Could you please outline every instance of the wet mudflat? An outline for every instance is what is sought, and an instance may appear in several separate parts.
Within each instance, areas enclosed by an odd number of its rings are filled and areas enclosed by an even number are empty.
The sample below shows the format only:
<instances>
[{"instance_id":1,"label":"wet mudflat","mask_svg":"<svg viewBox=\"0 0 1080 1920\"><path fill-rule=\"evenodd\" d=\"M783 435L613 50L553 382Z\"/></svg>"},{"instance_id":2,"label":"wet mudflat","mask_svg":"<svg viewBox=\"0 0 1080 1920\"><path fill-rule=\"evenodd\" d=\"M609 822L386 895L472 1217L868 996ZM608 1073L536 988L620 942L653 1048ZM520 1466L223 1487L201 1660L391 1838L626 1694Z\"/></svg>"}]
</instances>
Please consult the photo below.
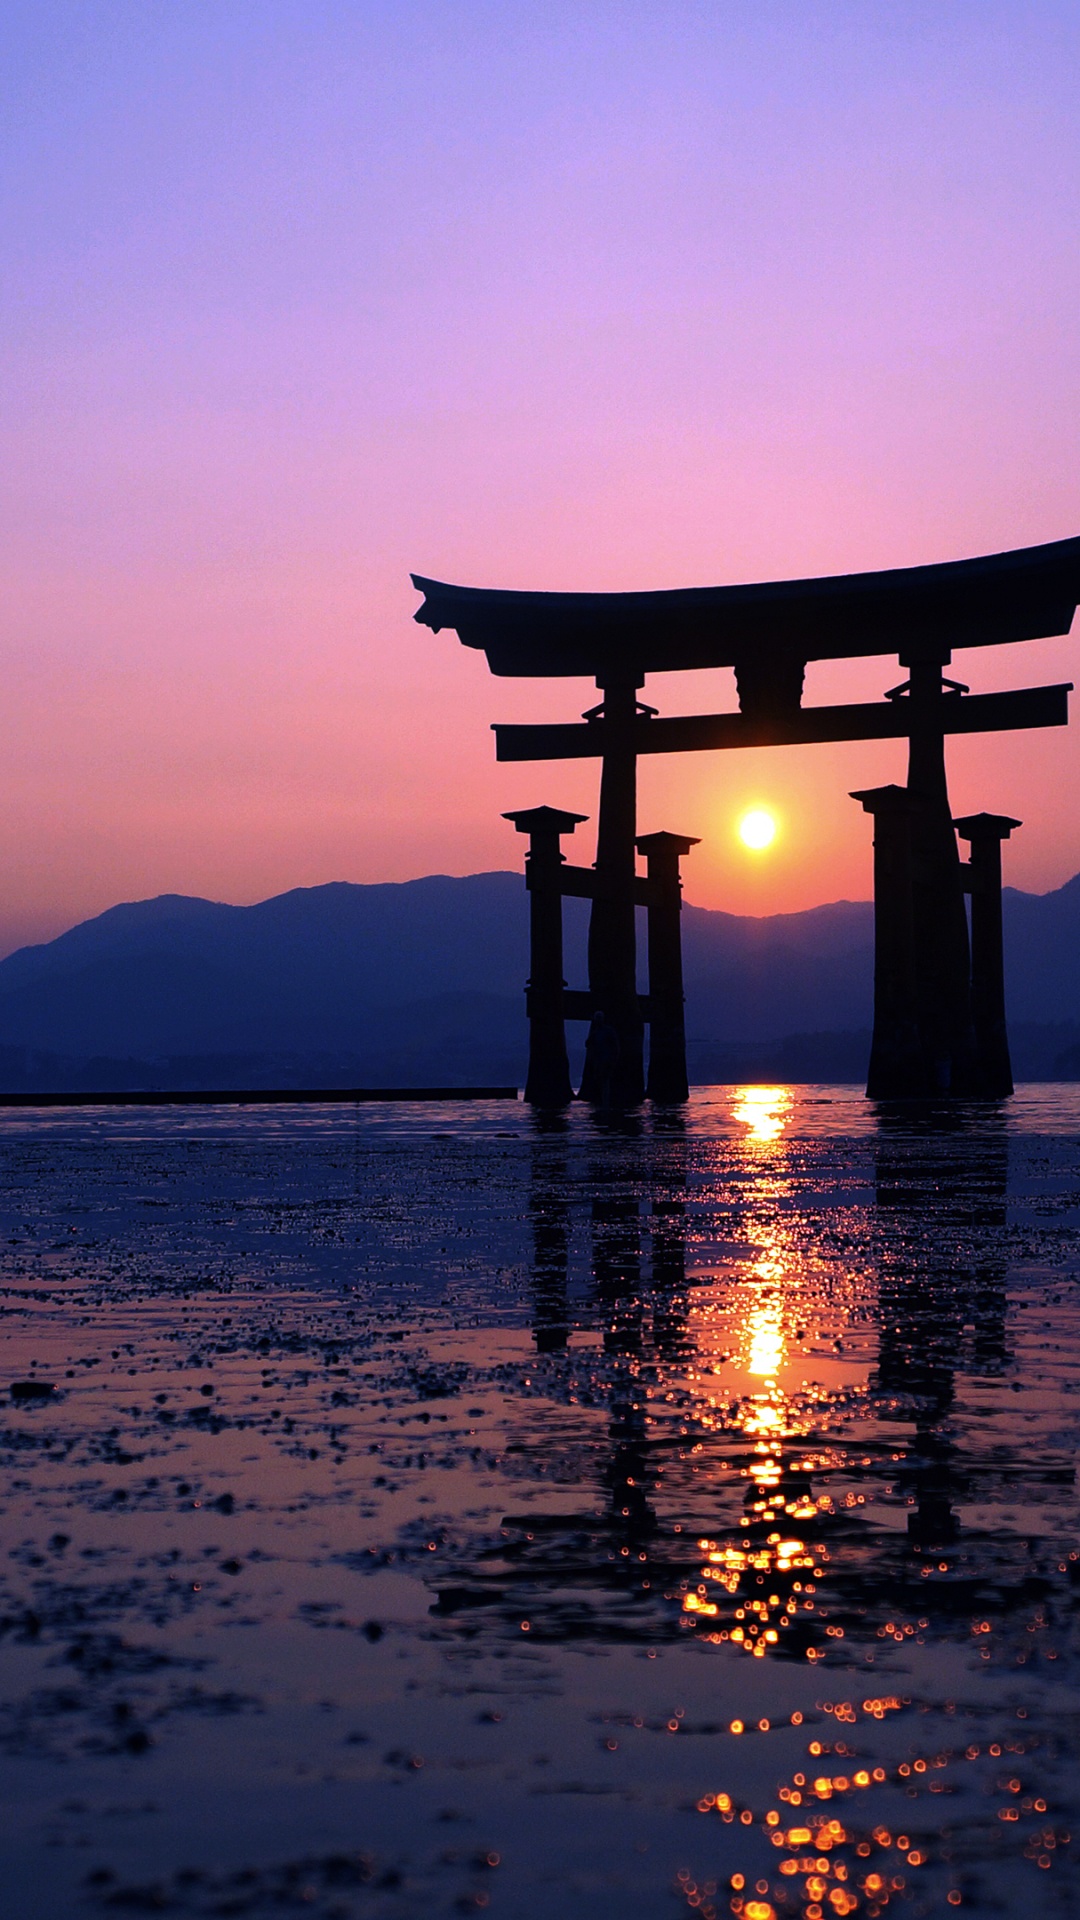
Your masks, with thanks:
<instances>
[{"instance_id":1,"label":"wet mudflat","mask_svg":"<svg viewBox=\"0 0 1080 1920\"><path fill-rule=\"evenodd\" d=\"M0 1593L0 1760L5 1910L46 1920L80 1914L306 1915L377 1920L484 1912L514 1920L607 1916L1063 1914L1080 1909L1080 1533L1074 1467L1080 1422L1080 1093L1026 1088L1004 1110L888 1114L843 1088L742 1089L700 1092L684 1114L539 1126L521 1106L25 1114L0 1118L0 1439L5 1465Z\"/></svg>"}]
</instances>

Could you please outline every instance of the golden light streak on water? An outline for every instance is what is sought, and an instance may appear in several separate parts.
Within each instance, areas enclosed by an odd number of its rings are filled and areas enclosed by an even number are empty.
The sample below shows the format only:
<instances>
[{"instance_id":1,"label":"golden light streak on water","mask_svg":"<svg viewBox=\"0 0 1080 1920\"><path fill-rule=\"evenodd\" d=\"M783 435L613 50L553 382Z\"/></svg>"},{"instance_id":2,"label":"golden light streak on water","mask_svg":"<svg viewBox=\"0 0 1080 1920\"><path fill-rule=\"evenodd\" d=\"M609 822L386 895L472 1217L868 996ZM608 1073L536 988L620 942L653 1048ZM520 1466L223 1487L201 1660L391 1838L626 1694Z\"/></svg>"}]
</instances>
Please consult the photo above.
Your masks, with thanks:
<instances>
[{"instance_id":1,"label":"golden light streak on water","mask_svg":"<svg viewBox=\"0 0 1080 1920\"><path fill-rule=\"evenodd\" d=\"M781 1137L790 1121L793 1107L793 1096L790 1088L782 1086L748 1086L737 1089L733 1116L747 1127L751 1140L766 1144Z\"/></svg>"}]
</instances>

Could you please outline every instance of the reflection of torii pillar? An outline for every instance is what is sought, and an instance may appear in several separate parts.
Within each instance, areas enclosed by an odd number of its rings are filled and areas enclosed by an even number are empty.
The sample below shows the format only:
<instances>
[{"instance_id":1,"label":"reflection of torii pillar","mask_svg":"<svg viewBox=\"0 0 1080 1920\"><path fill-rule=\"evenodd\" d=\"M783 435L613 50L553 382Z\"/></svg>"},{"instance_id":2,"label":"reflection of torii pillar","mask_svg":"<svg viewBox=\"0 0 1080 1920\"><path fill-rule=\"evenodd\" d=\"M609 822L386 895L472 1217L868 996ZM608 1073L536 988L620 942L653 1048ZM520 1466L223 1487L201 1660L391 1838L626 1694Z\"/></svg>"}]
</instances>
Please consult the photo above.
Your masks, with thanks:
<instances>
[{"instance_id":1,"label":"reflection of torii pillar","mask_svg":"<svg viewBox=\"0 0 1080 1920\"><path fill-rule=\"evenodd\" d=\"M957 819L954 824L960 837L971 844L970 864L962 872L971 897L972 1001L982 1091L989 1097L1004 1097L1014 1092L1006 1026L1003 945L1001 843L1022 823L1009 817L983 813Z\"/></svg>"},{"instance_id":2,"label":"reflection of torii pillar","mask_svg":"<svg viewBox=\"0 0 1080 1920\"><path fill-rule=\"evenodd\" d=\"M538 1353L563 1352L567 1347L569 1332L568 1274L570 1245L569 1176L566 1153L557 1137L545 1139L542 1135L531 1142L531 1175L529 1203L533 1240L532 1276L534 1341Z\"/></svg>"}]
</instances>

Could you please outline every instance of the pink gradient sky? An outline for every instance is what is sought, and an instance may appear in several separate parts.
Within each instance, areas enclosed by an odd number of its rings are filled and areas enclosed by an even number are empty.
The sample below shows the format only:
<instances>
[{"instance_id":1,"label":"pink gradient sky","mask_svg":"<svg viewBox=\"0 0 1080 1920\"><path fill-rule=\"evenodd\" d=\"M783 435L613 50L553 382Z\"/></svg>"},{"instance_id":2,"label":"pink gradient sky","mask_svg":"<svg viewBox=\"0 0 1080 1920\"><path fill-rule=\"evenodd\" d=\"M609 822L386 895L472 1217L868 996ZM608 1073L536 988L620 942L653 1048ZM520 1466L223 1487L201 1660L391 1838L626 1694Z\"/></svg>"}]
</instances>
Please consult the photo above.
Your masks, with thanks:
<instances>
[{"instance_id":1,"label":"pink gradient sky","mask_svg":"<svg viewBox=\"0 0 1080 1920\"><path fill-rule=\"evenodd\" d=\"M0 670L0 950L56 931L119 900L174 890L241 902L332 879L381 880L518 865L522 847L499 813L541 800L595 813L594 766L496 767L490 721L575 715L596 696L587 684L491 681L482 657L413 624L409 570L487 586L648 588L915 564L1062 537L1080 531L1079 11L1072 0L816 0L368 4L361 0L188 0L178 8L125 0L11 0L0 84L0 254L3 264ZM738 911L766 912L870 893L870 825L847 791L903 774L899 744L648 761L642 771L641 823L703 836L686 869L689 899ZM1042 891L1080 870L1080 731L952 744L954 806L1021 815L1006 877ZM958 675L980 689L1079 676L1080 648L1063 640L955 659ZM889 661L811 670L808 698L872 697L901 676ZM645 695L666 712L733 704L728 674L654 678ZM740 849L733 824L749 802L775 807L784 830L766 859Z\"/></svg>"}]
</instances>

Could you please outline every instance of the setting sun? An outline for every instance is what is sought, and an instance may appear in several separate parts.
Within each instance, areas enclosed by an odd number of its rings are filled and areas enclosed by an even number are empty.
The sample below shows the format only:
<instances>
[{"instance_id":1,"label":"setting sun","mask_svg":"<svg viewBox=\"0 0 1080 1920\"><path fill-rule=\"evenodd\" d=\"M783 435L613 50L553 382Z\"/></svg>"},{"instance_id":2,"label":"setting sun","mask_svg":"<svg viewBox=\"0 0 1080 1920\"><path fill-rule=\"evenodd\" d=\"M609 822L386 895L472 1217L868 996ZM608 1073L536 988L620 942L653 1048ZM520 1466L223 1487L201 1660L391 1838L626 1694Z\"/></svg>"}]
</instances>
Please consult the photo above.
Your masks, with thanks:
<instances>
[{"instance_id":1,"label":"setting sun","mask_svg":"<svg viewBox=\"0 0 1080 1920\"><path fill-rule=\"evenodd\" d=\"M766 809L756 808L746 813L739 822L738 833L745 846L756 851L763 850L773 843L777 830L777 825L774 817Z\"/></svg>"}]
</instances>

